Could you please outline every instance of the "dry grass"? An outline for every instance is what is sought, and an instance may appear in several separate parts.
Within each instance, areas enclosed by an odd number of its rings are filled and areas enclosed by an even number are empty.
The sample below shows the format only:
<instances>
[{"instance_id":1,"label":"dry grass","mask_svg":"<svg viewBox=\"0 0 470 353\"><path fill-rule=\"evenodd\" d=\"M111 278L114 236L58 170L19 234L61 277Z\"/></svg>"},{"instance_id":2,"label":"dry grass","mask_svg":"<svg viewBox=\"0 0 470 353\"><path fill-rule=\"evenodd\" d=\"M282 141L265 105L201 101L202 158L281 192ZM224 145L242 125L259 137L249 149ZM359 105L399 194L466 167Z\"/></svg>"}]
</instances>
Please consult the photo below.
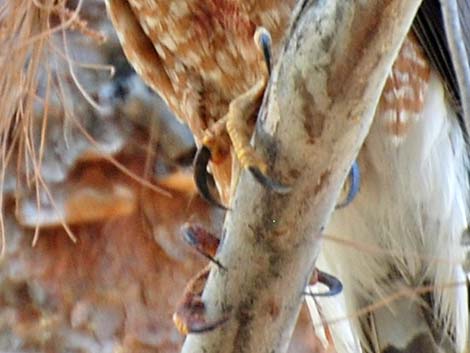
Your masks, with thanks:
<instances>
[{"instance_id":1,"label":"dry grass","mask_svg":"<svg viewBox=\"0 0 470 353\"><path fill-rule=\"evenodd\" d=\"M63 130L63 138L67 145L67 136L72 129L78 131L89 144L97 146L97 142L87 129L84 117L76 112L85 106L99 115L103 110L88 91L88 87L80 81L87 81L76 73L85 71L92 76L99 76L104 70L109 77L113 76L114 68L110 65L77 60L72 53L74 49L71 37L83 42L88 41L96 48L106 40L105 35L93 28L79 16L83 6L94 2L55 0L5 0L0 6L0 163L0 209L4 211L7 200L12 194L16 204L26 193L35 192L37 201L36 209L41 210L41 198L46 198L60 214L60 208L50 191L42 170L44 159L47 158L48 130L52 124L50 116L55 116ZM117 162L112 155L103 155L103 157L148 189L170 195L165 191L131 172ZM0 255L4 256L6 239L3 212L0 212ZM61 224L72 241L77 240L64 219ZM37 242L39 231L39 223L35 231L33 245ZM7 184L14 184L11 190L7 188Z\"/></svg>"},{"instance_id":2,"label":"dry grass","mask_svg":"<svg viewBox=\"0 0 470 353\"><path fill-rule=\"evenodd\" d=\"M48 58L53 51L52 36L69 28L84 28L84 24L79 20L78 12L81 2L77 7L77 11L71 12L66 8L66 2L51 0L37 1L21 0L19 1L4 1L0 10L0 21L1 25L0 40L1 53L0 58L0 141L0 186L3 190L8 168L16 169L16 193L21 193L19 185L24 185L28 188L35 187L38 195L40 185L48 190L40 173L40 166L44 155L45 135L49 113L49 101L55 84L60 84L61 77L53 74ZM3 216L0 216L1 256L5 251L5 230ZM37 130L37 123L40 127L39 144L35 143L38 137L34 135ZM41 119L34 119L39 106L42 113ZM0 196L0 208L4 209L4 192ZM69 235L74 239L70 230ZM40 88L41 83L45 86Z\"/></svg>"}]
</instances>

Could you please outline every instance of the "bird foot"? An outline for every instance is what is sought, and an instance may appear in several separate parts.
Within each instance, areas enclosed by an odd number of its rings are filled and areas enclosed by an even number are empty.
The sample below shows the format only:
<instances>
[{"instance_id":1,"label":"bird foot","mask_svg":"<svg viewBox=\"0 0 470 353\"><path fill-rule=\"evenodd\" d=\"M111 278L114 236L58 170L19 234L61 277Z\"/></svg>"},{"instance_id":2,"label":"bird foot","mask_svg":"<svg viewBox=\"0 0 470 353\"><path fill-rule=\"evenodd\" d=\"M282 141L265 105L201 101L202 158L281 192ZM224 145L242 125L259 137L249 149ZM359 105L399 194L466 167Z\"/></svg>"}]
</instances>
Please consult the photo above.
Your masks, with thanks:
<instances>
[{"instance_id":1,"label":"bird foot","mask_svg":"<svg viewBox=\"0 0 470 353\"><path fill-rule=\"evenodd\" d=\"M202 333L210 331L218 327L228 320L228 316L223 318L211 321L206 319L206 308L201 296L211 268L207 266L194 277L190 281L186 287L182 298L173 315L173 321L178 331L184 335L191 333ZM220 240L201 226L192 224L186 224L182 227L183 239L198 252L215 264L220 268L225 270L225 268L215 257Z\"/></svg>"},{"instance_id":2,"label":"bird foot","mask_svg":"<svg viewBox=\"0 0 470 353\"><path fill-rule=\"evenodd\" d=\"M196 184L203 198L215 206L226 209L212 194L208 182L207 166L210 161L217 163L220 148L218 143L223 133L228 132L235 154L243 169L247 169L259 183L271 190L282 194L290 191L289 187L272 179L268 175L268 168L264 160L258 156L255 150L250 144L251 135L253 129L249 127L248 119L256 113L258 109L270 76L272 55L271 50L271 37L266 29L260 27L255 31L254 39L256 46L263 56L264 65L261 65L261 78L247 91L232 101L229 106L229 112L206 131L203 145L196 155L194 172Z\"/></svg>"},{"instance_id":3,"label":"bird foot","mask_svg":"<svg viewBox=\"0 0 470 353\"><path fill-rule=\"evenodd\" d=\"M206 316L206 307L201 297L204 286L210 272L210 268L206 267L195 276L188 284L185 289L184 295L173 315L173 321L177 329L181 334L186 335L193 333L204 333L215 329L220 326L228 320L228 316L214 320L208 320Z\"/></svg>"}]
</instances>

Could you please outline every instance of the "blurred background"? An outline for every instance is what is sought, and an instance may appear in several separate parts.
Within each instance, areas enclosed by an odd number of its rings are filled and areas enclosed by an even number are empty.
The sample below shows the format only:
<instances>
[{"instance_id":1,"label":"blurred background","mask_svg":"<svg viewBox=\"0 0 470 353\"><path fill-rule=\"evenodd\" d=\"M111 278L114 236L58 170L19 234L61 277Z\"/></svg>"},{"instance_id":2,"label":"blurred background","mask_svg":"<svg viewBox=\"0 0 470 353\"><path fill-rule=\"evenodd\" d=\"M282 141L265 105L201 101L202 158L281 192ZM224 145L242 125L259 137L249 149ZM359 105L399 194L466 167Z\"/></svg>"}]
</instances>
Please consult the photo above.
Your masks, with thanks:
<instances>
[{"instance_id":1,"label":"blurred background","mask_svg":"<svg viewBox=\"0 0 470 353\"><path fill-rule=\"evenodd\" d=\"M183 242L179 229L186 222L200 223L216 234L221 229L224 213L211 208L198 196L193 183L191 164L195 149L190 132L173 118L163 102L143 84L127 63L121 51L102 0L64 1L2 0L0 4L0 154L2 256L0 266L0 352L178 352L184 339L173 326L171 316L189 279L206 264L206 260ZM292 353L314 352L315 347L313 329L303 309L290 349Z\"/></svg>"}]
</instances>

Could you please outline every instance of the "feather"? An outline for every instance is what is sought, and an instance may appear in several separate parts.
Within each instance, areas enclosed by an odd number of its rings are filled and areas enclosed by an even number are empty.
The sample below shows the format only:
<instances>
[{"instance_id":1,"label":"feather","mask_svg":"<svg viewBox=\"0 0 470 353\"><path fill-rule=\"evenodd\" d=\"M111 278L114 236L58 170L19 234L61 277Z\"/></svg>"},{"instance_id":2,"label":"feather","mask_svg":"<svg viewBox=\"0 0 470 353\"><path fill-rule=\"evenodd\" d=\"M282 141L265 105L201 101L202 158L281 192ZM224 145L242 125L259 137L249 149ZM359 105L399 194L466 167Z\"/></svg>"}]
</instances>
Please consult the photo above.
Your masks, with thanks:
<instances>
[{"instance_id":1,"label":"feather","mask_svg":"<svg viewBox=\"0 0 470 353\"><path fill-rule=\"evenodd\" d=\"M462 244L462 236L468 225L469 167L462 99L465 95L457 79L439 0L424 0L413 26L413 34L408 35L387 81L372 127L358 158L362 174L361 188L355 200L347 207L335 212L326 233L345 239L345 243L355 243L359 248L380 250L361 253L345 245L326 241L321 255L324 269L341 279L344 285L344 297L338 298L337 309L346 308L344 315L354 333L361 341L361 348L352 351L389 352L449 352L458 353L469 352L469 326L468 293L464 268L466 249ZM319 306L332 306L321 298L316 298ZM469 9L468 0L463 0L459 5ZM422 69L427 65L431 67L428 77ZM339 353L351 351L341 349L344 344L336 346ZM338 318L338 312L335 317L325 315L327 321ZM461 24L468 31L469 21ZM412 46L415 36L420 45ZM470 32L466 32L466 46Z\"/></svg>"}]
</instances>

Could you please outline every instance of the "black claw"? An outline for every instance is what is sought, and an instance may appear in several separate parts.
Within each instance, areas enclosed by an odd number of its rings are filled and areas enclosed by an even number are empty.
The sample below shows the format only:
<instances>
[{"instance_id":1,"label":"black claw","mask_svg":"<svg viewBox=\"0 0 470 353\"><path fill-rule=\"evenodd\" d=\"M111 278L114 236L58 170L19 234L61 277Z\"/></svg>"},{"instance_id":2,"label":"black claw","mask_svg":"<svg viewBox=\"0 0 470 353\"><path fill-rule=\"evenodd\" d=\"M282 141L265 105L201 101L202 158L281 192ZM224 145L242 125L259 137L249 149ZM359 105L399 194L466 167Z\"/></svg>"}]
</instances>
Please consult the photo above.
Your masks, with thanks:
<instances>
[{"instance_id":1,"label":"black claw","mask_svg":"<svg viewBox=\"0 0 470 353\"><path fill-rule=\"evenodd\" d=\"M272 65L272 50L271 52L272 44L271 37L269 33L266 29L260 27L257 31L257 36L258 44L260 47L263 53L265 61L267 66L268 74L271 75Z\"/></svg>"},{"instance_id":2,"label":"black claw","mask_svg":"<svg viewBox=\"0 0 470 353\"><path fill-rule=\"evenodd\" d=\"M317 282L321 283L328 287L328 291L319 293L305 292L304 295L308 295L314 297L327 297L334 296L342 292L343 286L340 280L333 276L320 270L316 269L317 273L317 278L318 278Z\"/></svg>"},{"instance_id":3,"label":"black claw","mask_svg":"<svg viewBox=\"0 0 470 353\"><path fill-rule=\"evenodd\" d=\"M223 318L213 322L205 322L205 321L198 323L200 322L191 324L193 325L188 326L188 334L200 334L212 331L224 324L230 318L226 317L225 317Z\"/></svg>"},{"instance_id":4,"label":"black claw","mask_svg":"<svg viewBox=\"0 0 470 353\"><path fill-rule=\"evenodd\" d=\"M220 240L210 233L206 231L203 227L195 225L186 224L182 226L183 239L199 253L215 264L221 269L226 270L226 269L214 256L220 243Z\"/></svg>"},{"instance_id":5,"label":"black claw","mask_svg":"<svg viewBox=\"0 0 470 353\"><path fill-rule=\"evenodd\" d=\"M208 176L207 167L209 162L211 158L211 154L210 149L203 145L196 153L194 161L194 178L196 186L201 196L208 202L212 205L219 208L225 210L229 209L222 204L212 195L208 182Z\"/></svg>"},{"instance_id":6,"label":"black claw","mask_svg":"<svg viewBox=\"0 0 470 353\"><path fill-rule=\"evenodd\" d=\"M345 207L349 205L354 199L359 191L360 187L360 169L358 164L356 160L352 166L349 175L349 188L348 193L345 200L339 204L336 205L336 209L344 208Z\"/></svg>"},{"instance_id":7,"label":"black claw","mask_svg":"<svg viewBox=\"0 0 470 353\"><path fill-rule=\"evenodd\" d=\"M282 184L274 181L260 171L259 168L255 167L248 167L248 169L253 176L260 184L277 193L282 194L286 194L290 192L291 191L291 187Z\"/></svg>"}]
</instances>

